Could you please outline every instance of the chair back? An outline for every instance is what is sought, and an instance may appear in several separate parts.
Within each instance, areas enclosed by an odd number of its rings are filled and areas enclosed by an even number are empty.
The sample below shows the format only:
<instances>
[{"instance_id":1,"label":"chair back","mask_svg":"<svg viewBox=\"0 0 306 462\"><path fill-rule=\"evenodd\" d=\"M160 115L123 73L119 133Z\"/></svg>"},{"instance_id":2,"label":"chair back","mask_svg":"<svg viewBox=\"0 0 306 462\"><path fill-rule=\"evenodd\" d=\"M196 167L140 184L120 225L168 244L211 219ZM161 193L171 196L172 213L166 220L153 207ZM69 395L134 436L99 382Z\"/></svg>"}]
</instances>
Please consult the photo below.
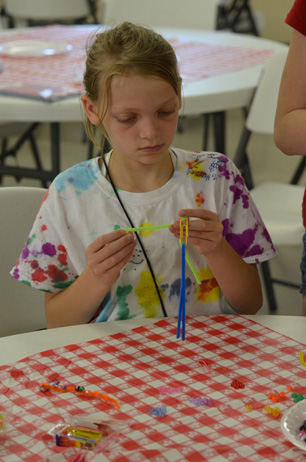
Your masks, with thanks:
<instances>
[{"instance_id":1,"label":"chair back","mask_svg":"<svg viewBox=\"0 0 306 462\"><path fill-rule=\"evenodd\" d=\"M129 0L106 0L103 12L103 23L112 25L120 23L124 21L128 21L154 27L167 27L212 30L216 29L217 15L217 11L219 0Z\"/></svg>"},{"instance_id":2,"label":"chair back","mask_svg":"<svg viewBox=\"0 0 306 462\"><path fill-rule=\"evenodd\" d=\"M286 47L285 49L276 53L269 58L264 67L262 72L260 81L256 90L254 96L248 115L246 122L246 128L252 132L263 134L273 135L274 131L274 122L278 98L279 89L283 70L288 54L288 50Z\"/></svg>"},{"instance_id":3,"label":"chair back","mask_svg":"<svg viewBox=\"0 0 306 462\"><path fill-rule=\"evenodd\" d=\"M6 14L16 19L21 19L41 21L52 21L73 20L73 19L86 17L90 15L90 9L88 0L3 0Z\"/></svg>"},{"instance_id":4,"label":"chair back","mask_svg":"<svg viewBox=\"0 0 306 462\"><path fill-rule=\"evenodd\" d=\"M45 194L47 190L43 188L25 187L0 187L0 277L0 336L3 336L38 330L46 327L44 307L44 293L38 290L32 288L21 282L15 280L9 273L16 263L25 243Z\"/></svg>"}]
</instances>

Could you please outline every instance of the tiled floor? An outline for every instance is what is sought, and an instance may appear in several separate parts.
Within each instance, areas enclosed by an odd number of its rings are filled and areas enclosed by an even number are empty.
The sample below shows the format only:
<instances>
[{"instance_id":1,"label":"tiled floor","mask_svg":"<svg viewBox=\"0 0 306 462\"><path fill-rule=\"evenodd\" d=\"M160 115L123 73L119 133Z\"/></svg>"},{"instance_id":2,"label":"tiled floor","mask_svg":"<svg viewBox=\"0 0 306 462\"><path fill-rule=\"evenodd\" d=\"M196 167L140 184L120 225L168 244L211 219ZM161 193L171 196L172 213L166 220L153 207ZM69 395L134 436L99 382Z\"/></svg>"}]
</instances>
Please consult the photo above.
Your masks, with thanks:
<instances>
[{"instance_id":1,"label":"tiled floor","mask_svg":"<svg viewBox=\"0 0 306 462\"><path fill-rule=\"evenodd\" d=\"M300 159L287 157L275 148L272 138L268 136L253 135L251 139L249 153L255 184L265 180L288 181ZM61 126L62 141L61 146L62 153L61 158L62 164L60 168L64 169L87 158L88 144L84 142L82 126L76 123L66 123ZM280 277L285 277L293 282L299 282L299 263L302 246L295 248L280 248L278 257L274 259L271 266L273 273ZM200 150L202 146L202 128L203 122L201 118L196 117L184 119L183 124L183 132L176 135L174 145L180 147L192 150ZM297 290L277 286L276 291L279 307L276 314L301 315L301 296ZM226 154L233 159L243 125L243 112L238 110L228 112L227 119L227 143ZM44 161L45 168L49 167L50 152L49 137L49 125L42 125L37 132L38 145ZM17 185L40 186L40 182L36 180L24 179L18 184L13 177L4 177L2 185ZM24 146L18 157L21 166L33 166L28 147ZM270 314L266 301L259 314ZM306 178L302 177L301 184L304 184ZM13 158L10 163L14 163Z\"/></svg>"}]
</instances>

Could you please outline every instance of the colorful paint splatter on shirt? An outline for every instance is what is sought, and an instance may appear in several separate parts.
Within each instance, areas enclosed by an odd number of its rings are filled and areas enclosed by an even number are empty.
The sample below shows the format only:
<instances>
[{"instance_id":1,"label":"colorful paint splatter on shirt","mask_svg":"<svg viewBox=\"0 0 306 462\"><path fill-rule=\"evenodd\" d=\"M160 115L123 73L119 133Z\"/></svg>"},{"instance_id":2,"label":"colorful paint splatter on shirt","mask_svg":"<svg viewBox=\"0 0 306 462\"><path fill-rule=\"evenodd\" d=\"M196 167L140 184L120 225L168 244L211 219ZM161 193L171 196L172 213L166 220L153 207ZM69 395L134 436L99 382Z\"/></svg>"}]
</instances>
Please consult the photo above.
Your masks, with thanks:
<instances>
[{"instance_id":1,"label":"colorful paint splatter on shirt","mask_svg":"<svg viewBox=\"0 0 306 462\"><path fill-rule=\"evenodd\" d=\"M40 209L26 244L11 274L16 279L43 291L57 293L68 287L80 276L87 266L85 251L88 245L100 236L118 229L131 228L109 182L101 174L97 157L77 165L60 174L51 185ZM216 153L190 152L173 148L170 153L174 166L174 173L167 183L157 190L144 193L131 193L120 190L120 197L136 227L167 224L177 220L179 211L183 208L204 208L217 213L222 224L224 238L247 263L257 263L273 257L276 250L237 168L226 156ZM158 295L142 249L137 244L131 259L120 272L120 277L109 290L95 316L103 321L121 319L163 316ZM179 242L168 229L144 230L139 233L144 249L151 263L168 316L177 316L181 275L181 254ZM202 282L198 285L190 268L186 264L186 314L222 313L223 308L223 298L215 278L207 264L205 257L198 254L195 246L188 244L188 254Z\"/></svg>"}]
</instances>

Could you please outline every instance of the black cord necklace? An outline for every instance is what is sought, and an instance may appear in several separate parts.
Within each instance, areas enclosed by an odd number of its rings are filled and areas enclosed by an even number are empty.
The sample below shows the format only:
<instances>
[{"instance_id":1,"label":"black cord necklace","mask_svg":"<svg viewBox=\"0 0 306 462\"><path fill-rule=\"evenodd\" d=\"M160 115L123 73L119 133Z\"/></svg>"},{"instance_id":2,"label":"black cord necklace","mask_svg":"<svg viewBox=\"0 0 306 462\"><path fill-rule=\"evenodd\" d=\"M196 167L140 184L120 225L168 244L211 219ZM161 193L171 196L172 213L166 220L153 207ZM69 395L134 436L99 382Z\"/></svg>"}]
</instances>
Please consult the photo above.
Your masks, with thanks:
<instances>
[{"instance_id":1,"label":"black cord necklace","mask_svg":"<svg viewBox=\"0 0 306 462\"><path fill-rule=\"evenodd\" d=\"M151 263L142 243L142 242L137 232L134 232L141 248L145 258L151 274L159 299L162 310L165 317L167 317L168 316L162 299L156 279L153 270ZM105 153L102 153L102 160L105 167L107 176L110 182L114 192L132 228L136 228L135 227L126 209L114 184L108 168L107 164L105 160Z\"/></svg>"}]
</instances>

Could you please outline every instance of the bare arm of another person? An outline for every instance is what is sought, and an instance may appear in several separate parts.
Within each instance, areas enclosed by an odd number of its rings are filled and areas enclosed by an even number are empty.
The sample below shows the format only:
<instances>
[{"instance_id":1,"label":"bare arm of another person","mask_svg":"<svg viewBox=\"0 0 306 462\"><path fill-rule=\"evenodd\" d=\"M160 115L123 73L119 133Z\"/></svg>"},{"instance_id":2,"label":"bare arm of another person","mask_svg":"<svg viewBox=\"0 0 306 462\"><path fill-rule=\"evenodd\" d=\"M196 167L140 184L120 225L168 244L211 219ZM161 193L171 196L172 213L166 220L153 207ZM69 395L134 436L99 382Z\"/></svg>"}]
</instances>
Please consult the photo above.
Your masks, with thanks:
<instances>
[{"instance_id":1,"label":"bare arm of another person","mask_svg":"<svg viewBox=\"0 0 306 462\"><path fill-rule=\"evenodd\" d=\"M92 318L115 281L119 278L121 270L131 258L136 242L132 233L127 233L122 230L117 230L99 237L88 246L86 250L87 262L88 265L76 281L63 291L58 293L46 293L45 298L45 307L47 323L48 328L58 327L88 323Z\"/></svg>"},{"instance_id":2,"label":"bare arm of another person","mask_svg":"<svg viewBox=\"0 0 306 462\"><path fill-rule=\"evenodd\" d=\"M278 104L276 113L275 122L274 138L276 146L287 155L306 155L306 36L305 36L293 28L291 41L287 59L283 73L279 93Z\"/></svg>"},{"instance_id":3,"label":"bare arm of another person","mask_svg":"<svg viewBox=\"0 0 306 462\"><path fill-rule=\"evenodd\" d=\"M236 312L242 314L254 314L261 308L263 301L260 278L255 264L249 264L244 261L223 237L222 233L223 227L216 213L203 209L186 209L179 212L179 216L198 218L189 222L188 231L188 244L195 245L199 253L205 256L207 263L218 283L227 301ZM180 235L180 227L179 222L175 222L169 229L178 239Z\"/></svg>"}]
</instances>

